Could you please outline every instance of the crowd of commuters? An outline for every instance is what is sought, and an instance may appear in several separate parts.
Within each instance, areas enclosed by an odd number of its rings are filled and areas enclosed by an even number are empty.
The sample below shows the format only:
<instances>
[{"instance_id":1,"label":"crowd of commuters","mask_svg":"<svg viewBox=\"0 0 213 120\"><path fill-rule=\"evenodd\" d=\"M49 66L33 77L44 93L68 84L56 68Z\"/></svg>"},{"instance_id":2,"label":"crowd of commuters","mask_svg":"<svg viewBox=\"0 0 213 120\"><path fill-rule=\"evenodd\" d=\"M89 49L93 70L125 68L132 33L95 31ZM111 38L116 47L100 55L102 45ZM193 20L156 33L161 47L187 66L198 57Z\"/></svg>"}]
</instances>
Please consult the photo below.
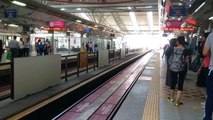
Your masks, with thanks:
<instances>
[{"instance_id":1,"label":"crowd of commuters","mask_svg":"<svg viewBox=\"0 0 213 120\"><path fill-rule=\"evenodd\" d=\"M184 80L186 76L190 58L192 54L192 50L188 47L188 45L183 36L179 36L179 37L171 39L169 45L164 51L166 57L167 69L166 81L166 85L169 85L171 90L169 95L168 100L172 102L175 102L175 106L178 106L183 104L181 101L181 97L183 89L184 81ZM197 48L198 53L197 55L200 61L202 61L200 66L197 71L198 75L198 79L196 83L197 86L202 87L206 87L207 95L206 94L205 109L205 114L203 120L212 120L213 104L213 55L210 54L213 53L213 33L205 33L202 38L199 42L198 50ZM177 93L175 97L175 90L177 84ZM194 63L189 63L192 64Z\"/></svg>"},{"instance_id":2,"label":"crowd of commuters","mask_svg":"<svg viewBox=\"0 0 213 120\"><path fill-rule=\"evenodd\" d=\"M47 38L45 41L43 41L39 39L36 43L35 45L37 54L38 56L47 55L51 54L52 51L50 42Z\"/></svg>"},{"instance_id":3,"label":"crowd of commuters","mask_svg":"<svg viewBox=\"0 0 213 120\"><path fill-rule=\"evenodd\" d=\"M30 42L30 38L25 39L25 40L22 38L21 37L19 41L17 41L17 37L15 35L12 40L10 40L8 44L8 48L7 50L8 52L6 54L6 59L10 59L9 60L13 59L17 57L28 57L30 54L30 46L31 48ZM47 38L45 41L38 40L38 42L36 42L35 48L36 46L37 55L47 55L51 54L52 51L50 42ZM3 40L0 40L0 63L2 60L2 56L4 52L3 47ZM9 55L11 57L8 57L8 53Z\"/></svg>"},{"instance_id":4,"label":"crowd of commuters","mask_svg":"<svg viewBox=\"0 0 213 120\"><path fill-rule=\"evenodd\" d=\"M18 37L14 36L13 40L10 41L8 46L9 50L11 53L11 59L15 58L16 57L27 57L29 56L30 44L30 39L28 38L25 40L24 41L21 37L19 42L18 43L17 38Z\"/></svg>"}]
</instances>

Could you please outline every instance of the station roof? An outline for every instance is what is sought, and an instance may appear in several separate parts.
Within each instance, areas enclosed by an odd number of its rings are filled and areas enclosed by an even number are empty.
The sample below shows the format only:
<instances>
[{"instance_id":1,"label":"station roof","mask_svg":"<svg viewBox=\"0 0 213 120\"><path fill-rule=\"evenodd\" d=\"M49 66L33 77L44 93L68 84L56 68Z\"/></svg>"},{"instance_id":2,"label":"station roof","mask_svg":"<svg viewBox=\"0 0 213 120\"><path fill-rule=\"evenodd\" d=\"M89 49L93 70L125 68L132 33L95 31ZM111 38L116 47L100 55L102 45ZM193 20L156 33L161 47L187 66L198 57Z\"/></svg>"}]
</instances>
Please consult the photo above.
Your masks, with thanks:
<instances>
[{"instance_id":1,"label":"station roof","mask_svg":"<svg viewBox=\"0 0 213 120\"><path fill-rule=\"evenodd\" d=\"M16 0L27 4L27 7L21 7L10 3L14 0L0 0L0 8L2 12L0 15L1 19L4 23L11 24L24 25L28 25L32 27L41 27L48 26L48 21L59 20L64 20L66 24L69 28L73 28L78 29L79 27L83 29L85 28L99 26L96 34L100 34L100 31L106 30L110 33L116 33L120 34L129 33L154 32L158 32L162 23L163 25L166 18L162 14L162 10L165 10L166 8L163 9L161 5L161 0L90 0L89 2L86 0ZM208 27L210 20L207 19L213 16L212 6L213 2L212 0L193 0L193 4L189 9L189 13L186 17L182 17L182 22L185 19L191 19L197 22L196 26L200 26L204 28ZM15 19L8 18L4 18L4 9L17 9L17 15ZM176 2L180 2L183 0L173 0ZM76 20L81 20L81 23L76 22ZM205 4L200 7L203 2ZM196 11L198 7L200 10ZM1 27L5 25L0 25ZM190 1L192 0L185 0Z\"/></svg>"}]
</instances>

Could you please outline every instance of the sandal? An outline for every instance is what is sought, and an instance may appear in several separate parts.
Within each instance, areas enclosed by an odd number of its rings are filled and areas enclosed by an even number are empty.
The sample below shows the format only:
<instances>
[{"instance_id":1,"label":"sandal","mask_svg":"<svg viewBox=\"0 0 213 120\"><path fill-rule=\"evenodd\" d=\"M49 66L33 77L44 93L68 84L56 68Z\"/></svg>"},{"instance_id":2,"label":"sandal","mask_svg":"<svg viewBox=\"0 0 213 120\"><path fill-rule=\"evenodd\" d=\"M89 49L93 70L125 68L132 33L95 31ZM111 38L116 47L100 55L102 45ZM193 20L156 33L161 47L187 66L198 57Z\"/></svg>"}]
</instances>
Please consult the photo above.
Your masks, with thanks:
<instances>
[{"instance_id":1,"label":"sandal","mask_svg":"<svg viewBox=\"0 0 213 120\"><path fill-rule=\"evenodd\" d=\"M175 106L179 106L184 104L181 102L177 102L176 101Z\"/></svg>"},{"instance_id":2,"label":"sandal","mask_svg":"<svg viewBox=\"0 0 213 120\"><path fill-rule=\"evenodd\" d=\"M174 99L172 97L168 97L168 99L170 102L174 102Z\"/></svg>"}]
</instances>

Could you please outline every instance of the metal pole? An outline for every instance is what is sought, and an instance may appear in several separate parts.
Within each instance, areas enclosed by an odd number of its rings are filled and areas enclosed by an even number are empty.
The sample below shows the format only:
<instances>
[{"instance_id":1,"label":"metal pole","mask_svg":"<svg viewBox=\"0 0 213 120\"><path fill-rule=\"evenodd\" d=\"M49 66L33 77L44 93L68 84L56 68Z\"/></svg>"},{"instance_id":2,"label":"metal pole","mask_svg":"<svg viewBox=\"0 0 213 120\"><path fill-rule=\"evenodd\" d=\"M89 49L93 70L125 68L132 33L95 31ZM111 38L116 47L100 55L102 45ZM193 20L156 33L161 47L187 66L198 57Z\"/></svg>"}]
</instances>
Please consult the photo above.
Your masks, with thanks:
<instances>
[{"instance_id":1,"label":"metal pole","mask_svg":"<svg viewBox=\"0 0 213 120\"><path fill-rule=\"evenodd\" d=\"M80 61L80 53L78 53L77 58L77 75L79 78L79 73Z\"/></svg>"},{"instance_id":2,"label":"metal pole","mask_svg":"<svg viewBox=\"0 0 213 120\"><path fill-rule=\"evenodd\" d=\"M197 31L197 39L196 42L197 52L198 54L199 50L198 44L199 40L200 30L202 28L199 27Z\"/></svg>"},{"instance_id":3,"label":"metal pole","mask_svg":"<svg viewBox=\"0 0 213 120\"><path fill-rule=\"evenodd\" d=\"M10 66L11 64L11 68L10 72L11 76L10 75L11 85L11 96L10 94L11 99L14 99L14 58L12 58L11 61Z\"/></svg>"},{"instance_id":4,"label":"metal pole","mask_svg":"<svg viewBox=\"0 0 213 120\"><path fill-rule=\"evenodd\" d=\"M110 50L108 50L108 55L109 63L110 65Z\"/></svg>"},{"instance_id":5,"label":"metal pole","mask_svg":"<svg viewBox=\"0 0 213 120\"><path fill-rule=\"evenodd\" d=\"M87 58L87 67L86 65L87 69L86 67L87 71L88 74L88 62L89 64L88 52L86 52L87 56L86 60Z\"/></svg>"},{"instance_id":6,"label":"metal pole","mask_svg":"<svg viewBox=\"0 0 213 120\"><path fill-rule=\"evenodd\" d=\"M65 81L67 81L67 55L65 58Z\"/></svg>"},{"instance_id":7,"label":"metal pole","mask_svg":"<svg viewBox=\"0 0 213 120\"><path fill-rule=\"evenodd\" d=\"M54 55L56 48L55 47L57 46L55 46L56 44L55 45L54 34L54 30L52 30L52 51Z\"/></svg>"},{"instance_id":8,"label":"metal pole","mask_svg":"<svg viewBox=\"0 0 213 120\"><path fill-rule=\"evenodd\" d=\"M95 71L95 65L96 59L95 61L96 57L96 52L93 53L93 59L94 57L93 62L94 62L93 65Z\"/></svg>"},{"instance_id":9,"label":"metal pole","mask_svg":"<svg viewBox=\"0 0 213 120\"><path fill-rule=\"evenodd\" d=\"M210 21L210 23L208 27L208 32L211 32L212 21Z\"/></svg>"}]
</instances>

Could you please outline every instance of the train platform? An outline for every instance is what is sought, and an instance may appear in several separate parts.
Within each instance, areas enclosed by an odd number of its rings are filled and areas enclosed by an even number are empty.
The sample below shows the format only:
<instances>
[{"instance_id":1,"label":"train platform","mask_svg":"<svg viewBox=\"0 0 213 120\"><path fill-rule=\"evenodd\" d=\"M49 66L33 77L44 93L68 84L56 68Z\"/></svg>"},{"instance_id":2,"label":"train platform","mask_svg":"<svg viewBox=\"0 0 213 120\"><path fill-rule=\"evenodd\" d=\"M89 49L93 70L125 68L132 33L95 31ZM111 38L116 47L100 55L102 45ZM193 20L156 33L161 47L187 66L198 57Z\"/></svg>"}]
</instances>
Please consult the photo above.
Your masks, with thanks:
<instances>
[{"instance_id":1,"label":"train platform","mask_svg":"<svg viewBox=\"0 0 213 120\"><path fill-rule=\"evenodd\" d=\"M143 119L141 120L202 120L204 113L204 109L200 102L205 102L205 88L195 86L197 78L197 73L192 72L188 70L184 85L184 89L181 101L184 103L182 106L176 106L167 99L171 88L165 85L166 81L166 65L165 60L160 58L159 56L155 56L155 57L151 59L149 63L130 92L118 111L113 120L128 120L132 119L137 120Z\"/></svg>"},{"instance_id":2,"label":"train platform","mask_svg":"<svg viewBox=\"0 0 213 120\"><path fill-rule=\"evenodd\" d=\"M146 58L148 61L138 68L143 67L143 71L133 85L124 98L125 98L112 118L114 120L176 120L201 120L204 114L204 110L201 104L199 104L205 100L205 88L202 88L195 86L196 79L198 74L188 70L184 85L184 89L183 93L182 98L183 105L177 107L167 99L169 92L169 87L165 85L166 77L166 65L165 60L160 58L162 51L156 51L154 55L150 57L151 59ZM87 76L88 78L93 75L97 74L98 72L102 72L107 70L109 66L87 74L82 74L78 79L70 81L65 84L52 88L50 88L38 94L33 95L18 101L13 101L7 100L0 103L0 116L4 116L9 115L8 112L13 113L18 113L18 111L26 109L26 107L29 107L38 102L39 99L46 99L56 93L61 89L67 88L69 86L73 85L82 80ZM92 117L88 118L80 116L75 120L84 120L88 119L95 120L101 120L100 114L105 114L112 109L108 107L104 106L99 110L95 110L99 117ZM110 89L108 93L104 93L103 97L108 94L113 93ZM65 117L61 117L60 120L68 120L69 118ZM94 106L91 106L88 110L94 110ZM86 116L90 111L81 114ZM102 97L100 99L94 99L96 100L103 101ZM110 66L114 66L118 63L115 63ZM11 119L15 119L17 116L10 118ZM116 96L121 93L117 92ZM113 103L113 99L109 101ZM107 100L108 101L107 105L111 103ZM17 114L22 115L27 113ZM104 105L106 103L101 103ZM100 102L96 102L100 104ZM125 82L129 83L128 81Z\"/></svg>"}]
</instances>

